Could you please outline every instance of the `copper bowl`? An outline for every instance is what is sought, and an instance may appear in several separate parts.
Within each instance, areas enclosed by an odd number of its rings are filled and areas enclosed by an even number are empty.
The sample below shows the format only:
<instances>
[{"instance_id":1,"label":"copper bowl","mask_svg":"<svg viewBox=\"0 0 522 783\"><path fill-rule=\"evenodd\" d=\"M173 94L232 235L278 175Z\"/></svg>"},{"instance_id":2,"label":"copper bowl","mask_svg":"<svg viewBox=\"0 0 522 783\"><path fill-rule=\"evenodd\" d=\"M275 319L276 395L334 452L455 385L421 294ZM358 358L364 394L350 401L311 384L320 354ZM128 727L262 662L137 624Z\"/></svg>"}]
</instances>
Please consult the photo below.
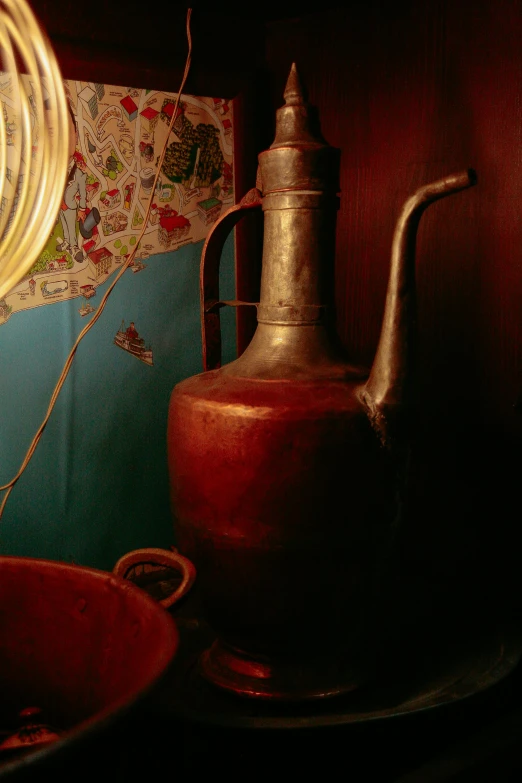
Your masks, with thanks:
<instances>
[{"instance_id":1,"label":"copper bowl","mask_svg":"<svg viewBox=\"0 0 522 783\"><path fill-rule=\"evenodd\" d=\"M80 749L86 750L90 743L131 712L158 684L177 652L179 637L174 621L161 605L132 583L110 573L90 568L31 558L0 557L0 730L16 729L16 717L24 708L38 706L48 723L64 731L58 740L25 752L22 756L5 760L0 757L0 779L17 780L44 767L63 769L73 757L77 771L83 767Z\"/></svg>"}]
</instances>

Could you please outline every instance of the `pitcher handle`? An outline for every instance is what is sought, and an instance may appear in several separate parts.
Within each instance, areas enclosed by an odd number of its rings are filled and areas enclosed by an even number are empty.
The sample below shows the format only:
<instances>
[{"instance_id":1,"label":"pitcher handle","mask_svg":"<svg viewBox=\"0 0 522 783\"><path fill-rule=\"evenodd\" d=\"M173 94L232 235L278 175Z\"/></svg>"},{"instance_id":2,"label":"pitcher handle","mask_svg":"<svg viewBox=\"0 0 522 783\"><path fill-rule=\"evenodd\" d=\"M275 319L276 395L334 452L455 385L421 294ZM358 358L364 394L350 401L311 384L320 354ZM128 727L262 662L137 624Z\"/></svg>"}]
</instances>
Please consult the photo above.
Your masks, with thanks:
<instances>
[{"instance_id":1,"label":"pitcher handle","mask_svg":"<svg viewBox=\"0 0 522 783\"><path fill-rule=\"evenodd\" d=\"M157 548L142 548L127 553L118 560L113 569L113 573L121 578L126 579L133 568L138 565L148 563L172 568L182 574L182 581L174 592L169 596L158 601L165 609L170 608L189 592L196 578L196 570L194 564L187 558L181 555L176 551Z\"/></svg>"},{"instance_id":2,"label":"pitcher handle","mask_svg":"<svg viewBox=\"0 0 522 783\"><path fill-rule=\"evenodd\" d=\"M225 242L231 230L248 211L254 208L261 207L262 203L261 192L256 188L249 190L240 202L227 210L214 225L207 236L202 252L200 270L200 296L202 339L203 365L204 370L218 369L221 365L221 347L220 308L226 305L233 306L252 305L256 307L258 303L246 302L236 300L224 301L219 300L219 269L222 250Z\"/></svg>"}]
</instances>

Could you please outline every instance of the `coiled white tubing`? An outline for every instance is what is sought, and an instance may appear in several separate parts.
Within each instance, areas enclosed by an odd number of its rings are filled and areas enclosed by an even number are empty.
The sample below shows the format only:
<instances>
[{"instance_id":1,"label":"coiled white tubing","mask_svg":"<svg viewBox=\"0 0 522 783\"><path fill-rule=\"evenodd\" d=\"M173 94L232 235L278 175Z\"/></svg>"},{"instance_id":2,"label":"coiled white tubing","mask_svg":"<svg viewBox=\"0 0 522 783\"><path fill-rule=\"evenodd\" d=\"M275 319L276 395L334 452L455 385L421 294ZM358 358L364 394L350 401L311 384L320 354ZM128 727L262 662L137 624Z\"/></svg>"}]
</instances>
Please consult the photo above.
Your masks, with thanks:
<instances>
[{"instance_id":1,"label":"coiled white tubing","mask_svg":"<svg viewBox=\"0 0 522 783\"><path fill-rule=\"evenodd\" d=\"M3 107L0 107L0 205L4 206L0 216L0 300L12 290L28 273L43 250L54 227L63 197L68 166L69 130L67 101L62 78L51 44L25 0L0 0L0 69L2 82L7 85L11 115L17 119L13 142L9 144Z\"/></svg>"}]
</instances>

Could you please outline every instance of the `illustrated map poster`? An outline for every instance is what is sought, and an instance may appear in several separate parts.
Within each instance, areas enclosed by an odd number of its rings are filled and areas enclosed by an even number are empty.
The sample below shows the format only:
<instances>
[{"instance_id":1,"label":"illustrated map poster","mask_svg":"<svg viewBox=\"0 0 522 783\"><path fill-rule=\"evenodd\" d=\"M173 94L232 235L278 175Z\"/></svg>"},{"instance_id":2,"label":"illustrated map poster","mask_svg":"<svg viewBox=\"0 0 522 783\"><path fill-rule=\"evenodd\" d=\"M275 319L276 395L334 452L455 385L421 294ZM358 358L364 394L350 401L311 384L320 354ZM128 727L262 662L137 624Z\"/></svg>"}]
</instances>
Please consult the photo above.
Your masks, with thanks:
<instances>
[{"instance_id":1,"label":"illustrated map poster","mask_svg":"<svg viewBox=\"0 0 522 783\"><path fill-rule=\"evenodd\" d=\"M173 251L204 238L221 213L233 203L233 163L232 104L222 99L183 95L178 105L163 164L155 189L153 185L160 156L175 109L177 95L173 93L77 81L65 81L65 85L76 128L76 150L69 162L68 179L59 216L42 253L24 279L0 301L0 327L17 312L70 299L78 299L78 319L95 310L96 289L113 275L136 248L136 254L127 274L142 273L150 256ZM12 209L17 200L17 184L10 175L9 160L20 154L19 118L13 114L10 79L4 74L0 83L0 98L7 131L7 186L0 210ZM144 224L149 201L151 209L143 238L135 249Z\"/></svg>"},{"instance_id":2,"label":"illustrated map poster","mask_svg":"<svg viewBox=\"0 0 522 783\"><path fill-rule=\"evenodd\" d=\"M67 357L84 326L99 312L99 304L132 251L137 250L133 263L118 280L99 319L80 344L68 376L33 458L10 496L0 523L0 550L3 554L59 560L109 570L124 553L140 547L169 547L176 544L172 522L166 452L168 401L175 384L202 371L199 270L203 242L216 219L233 203L232 103L211 97L182 96L156 190L151 188L177 95L160 91L69 81L65 84L77 132L59 216L41 254L26 277L0 301L0 486L15 476L43 419ZM7 132L7 170L0 209L12 211L17 199L16 162L20 153L20 119L14 115L8 79L0 74L0 99ZM223 249L220 268L220 293L229 300L235 297L234 245L231 233ZM235 358L235 308L227 308L221 319L224 363ZM150 200L150 219L144 222Z\"/></svg>"}]
</instances>

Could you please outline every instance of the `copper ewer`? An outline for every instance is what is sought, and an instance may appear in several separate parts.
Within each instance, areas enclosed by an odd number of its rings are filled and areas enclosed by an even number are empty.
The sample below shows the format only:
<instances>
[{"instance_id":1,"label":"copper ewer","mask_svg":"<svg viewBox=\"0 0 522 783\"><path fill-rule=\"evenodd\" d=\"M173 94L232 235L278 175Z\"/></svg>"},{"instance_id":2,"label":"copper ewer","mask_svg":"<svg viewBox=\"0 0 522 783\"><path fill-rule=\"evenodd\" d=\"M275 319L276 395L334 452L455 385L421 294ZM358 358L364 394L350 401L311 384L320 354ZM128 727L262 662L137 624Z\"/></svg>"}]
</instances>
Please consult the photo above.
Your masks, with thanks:
<instances>
[{"instance_id":1,"label":"copper ewer","mask_svg":"<svg viewBox=\"0 0 522 783\"><path fill-rule=\"evenodd\" d=\"M420 216L429 203L475 184L474 171L467 170L422 187L405 204L395 232L382 334L371 371L351 365L339 350L329 330L328 307L333 299L333 270L340 152L323 140L293 65L285 91L285 105L278 110L275 142L259 156L259 185L217 222L204 245L201 267L204 373L179 383L173 390L169 409L168 444L172 502L178 546L195 564L207 619L218 638L200 661L205 678L237 694L270 699L301 699L329 696L347 691L364 681L379 590L379 571L397 512L396 457L405 411L411 396L411 364L415 315L415 239ZM238 359L220 368L219 299L217 274L221 249L228 232L249 209L261 206L264 212L264 245L258 325L250 345Z\"/></svg>"}]
</instances>

